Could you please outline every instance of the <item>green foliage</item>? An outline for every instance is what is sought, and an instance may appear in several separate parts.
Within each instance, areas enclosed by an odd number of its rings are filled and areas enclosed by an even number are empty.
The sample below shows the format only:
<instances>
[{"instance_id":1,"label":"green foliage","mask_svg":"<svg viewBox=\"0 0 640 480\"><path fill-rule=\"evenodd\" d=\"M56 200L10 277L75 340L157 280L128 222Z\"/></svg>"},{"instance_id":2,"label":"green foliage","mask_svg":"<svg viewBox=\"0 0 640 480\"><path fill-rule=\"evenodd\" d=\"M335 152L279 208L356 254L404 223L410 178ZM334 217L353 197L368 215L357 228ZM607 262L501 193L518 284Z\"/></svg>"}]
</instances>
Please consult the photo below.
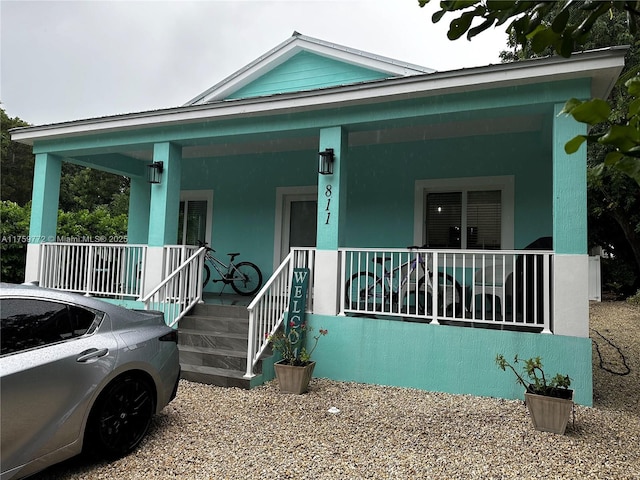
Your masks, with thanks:
<instances>
[{"instance_id":1,"label":"green foliage","mask_svg":"<svg viewBox=\"0 0 640 480\"><path fill-rule=\"evenodd\" d=\"M26 207L22 207L15 202L7 201L0 201L0 231L1 235L0 254L0 280L4 282L15 283L20 283L24 280L25 272L25 268L26 248L28 239L30 215L30 203Z\"/></svg>"},{"instance_id":2,"label":"green foliage","mask_svg":"<svg viewBox=\"0 0 640 480\"><path fill-rule=\"evenodd\" d=\"M129 178L68 163L64 163L62 168L59 207L65 211L93 210L99 206L107 207L113 215L128 213Z\"/></svg>"},{"instance_id":3,"label":"green foliage","mask_svg":"<svg viewBox=\"0 0 640 480\"><path fill-rule=\"evenodd\" d=\"M609 127L598 132L587 135L578 135L565 144L565 151L570 154L575 152L583 142L598 143L612 148L604 159L604 165L610 166L625 173L640 185L640 98L636 98L640 89L640 76L635 76L624 84L631 99L629 103L623 124L615 124L616 119L612 117L613 110L606 101L599 99L584 101L572 99L567 101L561 113L571 115L575 120L593 126L599 123L608 122Z\"/></svg>"},{"instance_id":4,"label":"green foliage","mask_svg":"<svg viewBox=\"0 0 640 480\"><path fill-rule=\"evenodd\" d=\"M311 356L318 344L319 338L327 334L328 330L324 329L320 329L318 335L313 336L314 342L310 351L306 346L306 332L313 331L304 323L298 326L292 321L286 334L282 328L271 335L267 334L267 339L271 344L273 349L279 353L284 363L289 365L298 366L305 366L309 364L311 360Z\"/></svg>"},{"instance_id":5,"label":"green foliage","mask_svg":"<svg viewBox=\"0 0 640 480\"><path fill-rule=\"evenodd\" d=\"M57 235L60 237L79 238L91 238L95 239L101 237L109 238L126 236L127 230L127 216L123 214L112 216L108 209L103 206L99 206L95 210L91 211L85 209L73 212L66 212L60 211L58 217Z\"/></svg>"},{"instance_id":6,"label":"green foliage","mask_svg":"<svg viewBox=\"0 0 640 480\"><path fill-rule=\"evenodd\" d=\"M106 206L112 215L128 214L129 178L65 162L62 166L60 189L59 208L66 212L84 210L93 210L99 206ZM1 174L0 196L2 200L9 200L23 206L31 200L34 170L34 157L29 146L11 141L9 130L17 127L28 126L28 123L18 118L9 118L1 107L2 149L0 158Z\"/></svg>"},{"instance_id":7,"label":"green foliage","mask_svg":"<svg viewBox=\"0 0 640 480\"><path fill-rule=\"evenodd\" d=\"M547 380L540 357L531 358L524 361L524 365L522 374L517 371L514 366L520 362L519 358L515 354L513 364L509 363L501 353L496 356L496 365L505 372L508 367L515 374L518 382L525 387L527 392L540 395L555 396L564 396L559 390L567 390L571 384L571 378L567 375L557 374L549 380Z\"/></svg>"},{"instance_id":8,"label":"green foliage","mask_svg":"<svg viewBox=\"0 0 640 480\"><path fill-rule=\"evenodd\" d=\"M640 290L639 290L634 294L636 295L631 296L627 299L627 303L632 304L630 305L640 306Z\"/></svg>"},{"instance_id":9,"label":"green foliage","mask_svg":"<svg viewBox=\"0 0 640 480\"><path fill-rule=\"evenodd\" d=\"M28 126L28 123L18 118L9 118L5 113L4 109L0 108L1 145L0 158L0 200L10 200L22 206L26 205L31 199L32 184L34 165L34 158L30 147L11 141L9 130L17 127Z\"/></svg>"},{"instance_id":10,"label":"green foliage","mask_svg":"<svg viewBox=\"0 0 640 480\"><path fill-rule=\"evenodd\" d=\"M522 0L512 1L488 0L441 0L440 9L432 17L433 23L438 23L448 12L457 16L449 23L448 39L454 40L466 35L469 40L487 29L507 24L506 31L513 36L516 42L523 47L530 46L534 53L540 53L549 47L562 56L569 57L585 40L591 32L597 20L606 14L613 15L614 10L623 13L627 21L629 32L636 33L638 13L636 0L618 1L585 0L581 1L526 1ZM432 0L418 0L419 6L423 7Z\"/></svg>"},{"instance_id":11,"label":"green foliage","mask_svg":"<svg viewBox=\"0 0 640 480\"><path fill-rule=\"evenodd\" d=\"M26 247L29 240L29 228L31 208L30 203L23 207L14 202L3 200L0 204L1 258L1 273L0 280L12 283L21 283L25 276L25 267ZM99 242L126 238L127 230L127 214L112 215L107 208L100 206L93 211L83 210L75 212L67 212L59 211L58 216L57 239L82 242L93 241Z\"/></svg>"},{"instance_id":12,"label":"green foliage","mask_svg":"<svg viewBox=\"0 0 640 480\"><path fill-rule=\"evenodd\" d=\"M638 41L636 37L640 9L638 0L610 0L542 1L442 0L440 4L441 10L433 14L432 21L437 24L447 13L457 15L450 23L448 36L451 40L459 38L465 34L469 40L488 28L505 24L511 46L521 46L521 53L502 52L502 59L511 61L555 52L565 57L570 57L572 53L587 48L627 44L632 46L627 63L626 73L620 78L621 85L625 85L629 96L637 99L609 106L605 101L600 99L583 102L573 99L567 101L563 112L588 125L605 124L598 132L573 138L564 146L568 154L578 150L583 143L598 143L612 147L605 158L604 163L628 175L640 184L640 78L637 74L640 67L636 59ZM421 8L431 0L418 0Z\"/></svg>"}]
</instances>

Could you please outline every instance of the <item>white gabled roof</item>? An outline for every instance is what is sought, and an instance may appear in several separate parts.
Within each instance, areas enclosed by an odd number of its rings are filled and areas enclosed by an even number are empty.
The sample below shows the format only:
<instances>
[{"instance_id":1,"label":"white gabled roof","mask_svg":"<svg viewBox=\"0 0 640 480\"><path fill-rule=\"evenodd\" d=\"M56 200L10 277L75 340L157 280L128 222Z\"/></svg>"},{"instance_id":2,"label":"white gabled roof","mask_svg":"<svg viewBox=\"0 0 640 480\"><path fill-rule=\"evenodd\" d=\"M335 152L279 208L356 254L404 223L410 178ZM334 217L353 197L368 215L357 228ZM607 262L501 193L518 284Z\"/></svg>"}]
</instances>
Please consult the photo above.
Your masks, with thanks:
<instances>
[{"instance_id":1,"label":"white gabled roof","mask_svg":"<svg viewBox=\"0 0 640 480\"><path fill-rule=\"evenodd\" d=\"M12 140L33 146L34 141L49 140L91 134L98 134L161 126L173 126L186 123L279 114L284 112L291 113L357 105L373 104L398 100L450 94L582 78L591 79L591 97L607 98L624 65L624 60L628 46L607 48L575 54L571 58L553 57L429 74L413 75L366 83L260 97L189 105L152 111L125 114L38 126L14 128L10 132Z\"/></svg>"},{"instance_id":2,"label":"white gabled roof","mask_svg":"<svg viewBox=\"0 0 640 480\"><path fill-rule=\"evenodd\" d=\"M223 99L280 65L301 51L306 51L347 63L369 69L386 73L391 77L403 77L428 73L434 73L436 70L400 61L310 37L294 32L291 37L246 66L200 94L183 105L187 106L200 105Z\"/></svg>"}]
</instances>

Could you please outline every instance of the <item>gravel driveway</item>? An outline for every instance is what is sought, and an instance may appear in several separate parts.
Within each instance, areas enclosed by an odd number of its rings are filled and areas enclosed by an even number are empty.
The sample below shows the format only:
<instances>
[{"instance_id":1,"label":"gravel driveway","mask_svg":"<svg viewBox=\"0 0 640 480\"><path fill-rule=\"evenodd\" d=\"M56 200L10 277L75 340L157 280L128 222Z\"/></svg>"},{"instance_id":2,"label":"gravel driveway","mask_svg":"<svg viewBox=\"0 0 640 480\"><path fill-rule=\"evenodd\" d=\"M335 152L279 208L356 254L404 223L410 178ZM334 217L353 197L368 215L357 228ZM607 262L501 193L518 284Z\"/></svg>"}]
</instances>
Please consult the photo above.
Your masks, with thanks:
<instances>
[{"instance_id":1,"label":"gravel driveway","mask_svg":"<svg viewBox=\"0 0 640 480\"><path fill-rule=\"evenodd\" d=\"M147 479L156 478L205 479L498 479L562 478L573 479L640 479L640 309L621 302L591 304L591 336L594 341L594 408L578 406L564 436L534 431L523 402L337 382L321 379L313 379L308 395L280 395L274 383L249 391L221 388L182 381L177 398L156 419L149 436L134 454L110 464L90 464L80 457L51 468L34 479ZM333 415L326 410L336 406L341 412Z\"/></svg>"}]
</instances>

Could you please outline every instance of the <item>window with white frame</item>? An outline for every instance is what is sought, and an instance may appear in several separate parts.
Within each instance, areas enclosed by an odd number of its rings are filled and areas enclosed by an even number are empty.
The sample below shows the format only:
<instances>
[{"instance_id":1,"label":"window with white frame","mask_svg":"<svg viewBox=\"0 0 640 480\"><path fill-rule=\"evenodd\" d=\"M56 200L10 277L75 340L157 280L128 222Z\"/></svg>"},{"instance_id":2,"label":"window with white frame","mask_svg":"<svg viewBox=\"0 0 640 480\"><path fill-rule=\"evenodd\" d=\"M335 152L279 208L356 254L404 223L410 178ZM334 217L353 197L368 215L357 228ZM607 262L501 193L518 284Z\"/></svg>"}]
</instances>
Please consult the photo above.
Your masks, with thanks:
<instances>
[{"instance_id":1,"label":"window with white frame","mask_svg":"<svg viewBox=\"0 0 640 480\"><path fill-rule=\"evenodd\" d=\"M181 192L181 199L179 208L178 229L178 236L177 240L179 244L193 245L197 245L199 241L210 243L211 237L212 203L213 191L185 191Z\"/></svg>"},{"instance_id":2,"label":"window with white frame","mask_svg":"<svg viewBox=\"0 0 640 480\"><path fill-rule=\"evenodd\" d=\"M420 219L420 242L430 248L455 249L513 249L513 177L487 177L463 179L433 180L416 181L416 211L416 223ZM418 195L421 201L418 206Z\"/></svg>"}]
</instances>

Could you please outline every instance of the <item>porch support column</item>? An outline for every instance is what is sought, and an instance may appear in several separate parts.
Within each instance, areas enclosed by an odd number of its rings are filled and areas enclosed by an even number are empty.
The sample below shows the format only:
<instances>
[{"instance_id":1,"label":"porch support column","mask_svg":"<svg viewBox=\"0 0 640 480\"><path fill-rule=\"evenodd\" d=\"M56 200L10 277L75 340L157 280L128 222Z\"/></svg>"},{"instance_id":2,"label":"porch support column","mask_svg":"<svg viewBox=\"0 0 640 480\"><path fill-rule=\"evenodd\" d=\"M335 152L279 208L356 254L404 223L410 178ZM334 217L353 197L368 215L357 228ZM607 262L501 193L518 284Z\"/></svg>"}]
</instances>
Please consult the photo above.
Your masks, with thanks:
<instances>
[{"instance_id":1,"label":"porch support column","mask_svg":"<svg viewBox=\"0 0 640 480\"><path fill-rule=\"evenodd\" d=\"M57 221L62 161L59 157L46 153L40 153L35 156L34 174L30 226L25 269L25 281L37 281L39 273L40 253L40 244L46 242L54 242L56 238Z\"/></svg>"},{"instance_id":2,"label":"porch support column","mask_svg":"<svg viewBox=\"0 0 640 480\"><path fill-rule=\"evenodd\" d=\"M333 175L318 175L317 250L316 254L314 284L314 313L329 315L335 315L339 312L340 280L340 262L338 249L343 243L346 206L347 184L347 178L346 159L348 147L348 132L342 127L332 127L320 129L319 151L323 151L327 148L333 148L335 157Z\"/></svg>"},{"instance_id":3,"label":"porch support column","mask_svg":"<svg viewBox=\"0 0 640 480\"><path fill-rule=\"evenodd\" d=\"M555 252L553 274L553 321L555 334L583 337L589 337L588 322L589 315L588 292L587 216L586 157L586 145L582 146L579 151L573 154L566 154L564 150L565 143L576 135L587 134L585 125L564 114L560 115L563 105L555 104L553 127L553 236Z\"/></svg>"},{"instance_id":4,"label":"porch support column","mask_svg":"<svg viewBox=\"0 0 640 480\"><path fill-rule=\"evenodd\" d=\"M175 245L177 237L178 219L180 196L181 166L181 159L182 151L180 146L169 142L154 144L153 162L163 161L163 171L160 183L151 185L148 236L147 266L146 270L144 292L148 293L163 280L164 272L164 245Z\"/></svg>"},{"instance_id":5,"label":"porch support column","mask_svg":"<svg viewBox=\"0 0 640 480\"><path fill-rule=\"evenodd\" d=\"M130 191L128 215L127 243L132 244L146 244L149 236L150 212L150 204L151 192L150 185L146 179L141 177L130 177Z\"/></svg>"}]
</instances>

